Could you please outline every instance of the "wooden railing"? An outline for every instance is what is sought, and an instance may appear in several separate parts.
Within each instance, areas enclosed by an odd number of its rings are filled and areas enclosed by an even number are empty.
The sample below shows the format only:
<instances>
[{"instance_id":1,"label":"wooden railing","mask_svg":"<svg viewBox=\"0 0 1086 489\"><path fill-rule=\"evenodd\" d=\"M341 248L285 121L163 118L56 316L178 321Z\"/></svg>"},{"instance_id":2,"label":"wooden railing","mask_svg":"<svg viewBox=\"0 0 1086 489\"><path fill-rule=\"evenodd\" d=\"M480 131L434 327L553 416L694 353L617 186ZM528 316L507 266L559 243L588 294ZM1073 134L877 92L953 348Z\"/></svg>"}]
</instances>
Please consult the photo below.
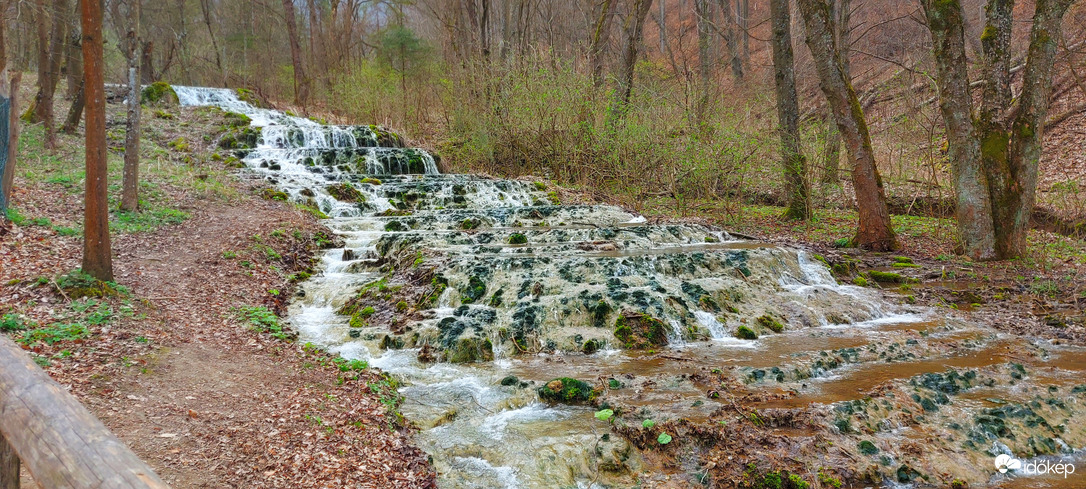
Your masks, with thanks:
<instances>
[{"instance_id":1,"label":"wooden railing","mask_svg":"<svg viewBox=\"0 0 1086 489\"><path fill-rule=\"evenodd\" d=\"M100 489L147 488L169 488L164 482L120 440L58 383L53 380L7 337L0 334L0 489L18 489L20 482L20 459L36 482L46 489L61 488L96 488Z\"/></svg>"}]
</instances>

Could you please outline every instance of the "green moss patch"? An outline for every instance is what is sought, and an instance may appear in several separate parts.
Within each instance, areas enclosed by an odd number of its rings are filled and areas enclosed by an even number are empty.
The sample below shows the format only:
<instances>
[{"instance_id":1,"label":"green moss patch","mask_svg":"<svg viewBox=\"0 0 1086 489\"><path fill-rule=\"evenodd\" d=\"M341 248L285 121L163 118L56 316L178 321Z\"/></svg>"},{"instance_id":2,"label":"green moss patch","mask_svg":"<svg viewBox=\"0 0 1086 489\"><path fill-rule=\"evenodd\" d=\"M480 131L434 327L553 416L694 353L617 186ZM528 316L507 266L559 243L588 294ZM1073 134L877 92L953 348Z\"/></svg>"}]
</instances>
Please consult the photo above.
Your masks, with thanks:
<instances>
[{"instance_id":1,"label":"green moss patch","mask_svg":"<svg viewBox=\"0 0 1086 489\"><path fill-rule=\"evenodd\" d=\"M342 183L328 186L325 190L335 199L342 202L361 203L366 201L365 195L354 187L347 183Z\"/></svg>"},{"instance_id":2,"label":"green moss patch","mask_svg":"<svg viewBox=\"0 0 1086 489\"><path fill-rule=\"evenodd\" d=\"M744 325L740 325L736 331L735 336L740 339L752 340L756 340L758 337L757 333L749 327Z\"/></svg>"},{"instance_id":3,"label":"green moss patch","mask_svg":"<svg viewBox=\"0 0 1086 489\"><path fill-rule=\"evenodd\" d=\"M659 319L644 314L629 312L624 312L615 322L614 336L626 349L646 349L669 344L666 332L666 325Z\"/></svg>"},{"instance_id":4,"label":"green moss patch","mask_svg":"<svg viewBox=\"0 0 1086 489\"><path fill-rule=\"evenodd\" d=\"M149 105L158 104L171 104L175 105L179 103L177 95L171 85L165 82L159 81L149 85L142 89L140 103Z\"/></svg>"},{"instance_id":5,"label":"green moss patch","mask_svg":"<svg viewBox=\"0 0 1086 489\"><path fill-rule=\"evenodd\" d=\"M553 380L537 390L540 399L548 402L572 404L581 404L588 403L595 399L598 393L591 385L586 382L571 378L565 377Z\"/></svg>"}]
</instances>

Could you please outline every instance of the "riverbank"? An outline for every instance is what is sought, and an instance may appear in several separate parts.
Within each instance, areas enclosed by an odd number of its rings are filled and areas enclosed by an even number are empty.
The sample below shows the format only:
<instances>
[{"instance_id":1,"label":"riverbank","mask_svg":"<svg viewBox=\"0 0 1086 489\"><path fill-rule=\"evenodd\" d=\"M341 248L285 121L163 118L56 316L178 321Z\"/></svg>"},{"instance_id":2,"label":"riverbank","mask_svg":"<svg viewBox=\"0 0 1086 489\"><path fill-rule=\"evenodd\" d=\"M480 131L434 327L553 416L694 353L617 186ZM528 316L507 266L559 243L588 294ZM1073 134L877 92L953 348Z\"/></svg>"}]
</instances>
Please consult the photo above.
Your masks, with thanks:
<instances>
[{"instance_id":1,"label":"riverbank","mask_svg":"<svg viewBox=\"0 0 1086 489\"><path fill-rule=\"evenodd\" d=\"M278 319L297 283L313 271L315 253L334 239L310 211L280 200L260 183L235 176L236 161L214 146L226 125L221 111L183 109L169 105L144 108L141 177L143 208L138 214L111 213L116 287L103 297L74 298L81 277L71 274L80 264L83 136L59 135L57 152L42 152L40 126L23 126L13 201L15 225L0 229L0 307L4 333L21 343L54 378L66 387L173 487L433 487L434 474L395 411L398 400L393 382L377 371L341 361L294 341ZM111 199L118 197L124 107L109 104Z\"/></svg>"}]
</instances>

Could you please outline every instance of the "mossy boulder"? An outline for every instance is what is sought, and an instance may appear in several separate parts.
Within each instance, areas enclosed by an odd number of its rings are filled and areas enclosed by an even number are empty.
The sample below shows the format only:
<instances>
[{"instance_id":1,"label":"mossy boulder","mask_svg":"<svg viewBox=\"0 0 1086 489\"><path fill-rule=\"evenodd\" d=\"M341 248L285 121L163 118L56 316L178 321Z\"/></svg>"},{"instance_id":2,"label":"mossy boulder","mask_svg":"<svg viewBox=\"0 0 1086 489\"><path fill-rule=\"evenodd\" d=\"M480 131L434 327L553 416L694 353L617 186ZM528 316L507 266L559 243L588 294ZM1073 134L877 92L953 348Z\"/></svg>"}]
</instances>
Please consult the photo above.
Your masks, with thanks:
<instances>
[{"instance_id":1,"label":"mossy boulder","mask_svg":"<svg viewBox=\"0 0 1086 489\"><path fill-rule=\"evenodd\" d=\"M470 363L480 361L489 361L493 360L493 345L489 339L483 339L472 337L458 339L451 347L446 349L445 353L446 361L453 363Z\"/></svg>"},{"instance_id":2,"label":"mossy boulder","mask_svg":"<svg viewBox=\"0 0 1086 489\"><path fill-rule=\"evenodd\" d=\"M866 273L870 279L880 283L892 283L896 284L913 283L919 283L918 279L907 277L897 273L872 270Z\"/></svg>"},{"instance_id":3,"label":"mossy boulder","mask_svg":"<svg viewBox=\"0 0 1086 489\"><path fill-rule=\"evenodd\" d=\"M752 340L756 340L758 337L757 333L749 327L741 324L735 332L735 336L740 339Z\"/></svg>"},{"instance_id":4,"label":"mossy boulder","mask_svg":"<svg viewBox=\"0 0 1086 489\"><path fill-rule=\"evenodd\" d=\"M74 299L86 297L108 297L121 295L117 285L111 282L101 281L85 273L78 269L60 276L55 279L56 284L69 298Z\"/></svg>"},{"instance_id":5,"label":"mossy boulder","mask_svg":"<svg viewBox=\"0 0 1086 489\"><path fill-rule=\"evenodd\" d=\"M402 137L398 134L384 127L375 125L371 125L370 128L376 137L376 142L379 147L394 148L403 148L405 145Z\"/></svg>"},{"instance_id":6,"label":"mossy boulder","mask_svg":"<svg viewBox=\"0 0 1086 489\"><path fill-rule=\"evenodd\" d=\"M224 124L228 127L233 128L246 127L250 125L252 121L250 117L240 113L228 111L223 112Z\"/></svg>"},{"instance_id":7,"label":"mossy boulder","mask_svg":"<svg viewBox=\"0 0 1086 489\"><path fill-rule=\"evenodd\" d=\"M170 84L160 81L151 84L143 88L140 100L141 104L152 105L178 105L179 101L178 96Z\"/></svg>"},{"instance_id":8,"label":"mossy boulder","mask_svg":"<svg viewBox=\"0 0 1086 489\"><path fill-rule=\"evenodd\" d=\"M361 203L366 201L365 195L353 186L347 183L338 183L340 184L331 185L325 188L328 194L337 200L342 202Z\"/></svg>"},{"instance_id":9,"label":"mossy boulder","mask_svg":"<svg viewBox=\"0 0 1086 489\"><path fill-rule=\"evenodd\" d=\"M513 245L526 244L528 240L525 234L519 233L512 233L508 239L508 243Z\"/></svg>"},{"instance_id":10,"label":"mossy boulder","mask_svg":"<svg viewBox=\"0 0 1086 489\"><path fill-rule=\"evenodd\" d=\"M261 128L246 125L231 128L225 132L219 142L220 149L249 150L256 148L261 138Z\"/></svg>"},{"instance_id":11,"label":"mossy boulder","mask_svg":"<svg viewBox=\"0 0 1086 489\"><path fill-rule=\"evenodd\" d=\"M235 92L239 100L248 103L254 107L263 108L269 108L268 104L263 101L255 91L244 88L237 88Z\"/></svg>"},{"instance_id":12,"label":"mossy boulder","mask_svg":"<svg viewBox=\"0 0 1086 489\"><path fill-rule=\"evenodd\" d=\"M777 333L781 333L784 329L784 325L773 317L767 314L762 316L761 316L756 319L757 323L765 328Z\"/></svg>"},{"instance_id":13,"label":"mossy boulder","mask_svg":"<svg viewBox=\"0 0 1086 489\"><path fill-rule=\"evenodd\" d=\"M588 383L580 380L565 377L552 380L537 390L540 399L548 402L570 404L585 404L589 403L597 397L599 392Z\"/></svg>"},{"instance_id":14,"label":"mossy boulder","mask_svg":"<svg viewBox=\"0 0 1086 489\"><path fill-rule=\"evenodd\" d=\"M472 276L469 280L468 286L460 291L461 303L464 304L471 304L484 297L487 290L485 282L476 276Z\"/></svg>"},{"instance_id":15,"label":"mossy boulder","mask_svg":"<svg viewBox=\"0 0 1086 489\"><path fill-rule=\"evenodd\" d=\"M624 312L615 322L614 336L626 349L648 349L668 344L667 327L661 320L648 315L631 312Z\"/></svg>"}]
</instances>

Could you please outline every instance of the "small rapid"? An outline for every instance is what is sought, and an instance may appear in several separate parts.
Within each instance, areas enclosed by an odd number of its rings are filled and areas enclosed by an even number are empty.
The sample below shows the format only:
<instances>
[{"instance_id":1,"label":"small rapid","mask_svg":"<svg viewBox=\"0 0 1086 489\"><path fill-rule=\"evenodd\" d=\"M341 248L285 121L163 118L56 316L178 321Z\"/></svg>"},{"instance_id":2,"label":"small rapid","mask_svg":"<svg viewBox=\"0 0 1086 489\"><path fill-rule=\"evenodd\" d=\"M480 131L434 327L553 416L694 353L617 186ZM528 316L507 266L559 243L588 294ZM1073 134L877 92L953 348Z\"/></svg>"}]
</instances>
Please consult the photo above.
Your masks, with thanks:
<instances>
[{"instance_id":1,"label":"small rapid","mask_svg":"<svg viewBox=\"0 0 1086 489\"><path fill-rule=\"evenodd\" d=\"M442 488L628 487L659 476L662 470L593 415L595 407L544 403L536 390L557 378L568 377L596 384L607 403L641 419L707 421L729 406L710 394L722 385L705 377L707 372L727 376L736 393L772 394L756 405L763 409L845 404L865 397L875 387L949 369L987 369L1021 359L1002 336L983 328L944 318L930 310L891 302L873 289L838 283L825 263L803 251L735 238L722 230L699 224L649 224L644 218L612 205L562 205L555 190L537 182L439 174L436 158L423 149L404 147L402 138L378 126L332 126L249 104L233 90L176 86L177 96L184 106L213 106L248 117L250 125L229 136L247 142L234 148L246 167L297 202L314 206L330 218L323 223L344 240L344 247L324 251L320 273L302 284L288 315L301 340L385 371L402 380L403 415L419 427L418 444L432 456Z\"/></svg>"}]
</instances>

